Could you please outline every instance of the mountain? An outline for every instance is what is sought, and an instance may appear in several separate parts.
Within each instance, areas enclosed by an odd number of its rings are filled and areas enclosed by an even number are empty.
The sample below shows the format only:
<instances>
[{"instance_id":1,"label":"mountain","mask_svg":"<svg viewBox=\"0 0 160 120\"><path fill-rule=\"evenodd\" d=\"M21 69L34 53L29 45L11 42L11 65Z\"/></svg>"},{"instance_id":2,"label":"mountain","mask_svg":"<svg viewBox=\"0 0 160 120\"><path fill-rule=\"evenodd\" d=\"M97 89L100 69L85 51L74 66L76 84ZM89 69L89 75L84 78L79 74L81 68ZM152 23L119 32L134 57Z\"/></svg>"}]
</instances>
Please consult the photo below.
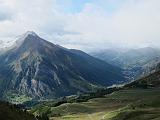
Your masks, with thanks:
<instances>
[{"instance_id":1,"label":"mountain","mask_svg":"<svg viewBox=\"0 0 160 120\"><path fill-rule=\"evenodd\" d=\"M108 49L95 52L89 53L92 55L109 63L112 64L119 66L121 66L123 68L133 67L133 66L138 64L139 65L143 65L147 63L149 61L153 59L158 56L160 56L160 50L158 49L157 49L150 47L144 47L146 48L132 49Z\"/></svg>"},{"instance_id":2,"label":"mountain","mask_svg":"<svg viewBox=\"0 0 160 120\"><path fill-rule=\"evenodd\" d=\"M132 88L130 87L134 88L137 87L146 88L150 87L148 88L156 87L160 87L160 70L158 70L155 72L150 74L150 75L143 77L142 78L130 83L130 84L125 85L125 87L127 87Z\"/></svg>"},{"instance_id":3,"label":"mountain","mask_svg":"<svg viewBox=\"0 0 160 120\"><path fill-rule=\"evenodd\" d=\"M156 57L152 59L145 64L144 63L141 67L140 65L136 72L137 74L135 75L139 77L139 78L150 75L151 74L159 70L160 68L160 57Z\"/></svg>"},{"instance_id":4,"label":"mountain","mask_svg":"<svg viewBox=\"0 0 160 120\"><path fill-rule=\"evenodd\" d=\"M125 79L122 74L122 69L118 68L91 56L79 50L68 49L51 43L39 37L36 33L32 32L28 32L21 36L21 37L12 47L1 55L0 56L0 92L2 97L7 96L11 94L25 95L33 97L57 97L75 94L78 92L86 92L94 90L99 87L111 86L110 85L123 82Z\"/></svg>"},{"instance_id":5,"label":"mountain","mask_svg":"<svg viewBox=\"0 0 160 120\"><path fill-rule=\"evenodd\" d=\"M127 78L132 79L136 79L142 77L142 76L150 74L151 67L153 69L157 62L156 62L157 60L160 56L160 50L158 49L153 48L149 47L144 47L146 48L133 49L129 49L123 50L125 49L109 49L101 51L95 52L93 52L90 54L113 65L121 67L123 70L124 68L124 73L125 73Z\"/></svg>"}]
</instances>

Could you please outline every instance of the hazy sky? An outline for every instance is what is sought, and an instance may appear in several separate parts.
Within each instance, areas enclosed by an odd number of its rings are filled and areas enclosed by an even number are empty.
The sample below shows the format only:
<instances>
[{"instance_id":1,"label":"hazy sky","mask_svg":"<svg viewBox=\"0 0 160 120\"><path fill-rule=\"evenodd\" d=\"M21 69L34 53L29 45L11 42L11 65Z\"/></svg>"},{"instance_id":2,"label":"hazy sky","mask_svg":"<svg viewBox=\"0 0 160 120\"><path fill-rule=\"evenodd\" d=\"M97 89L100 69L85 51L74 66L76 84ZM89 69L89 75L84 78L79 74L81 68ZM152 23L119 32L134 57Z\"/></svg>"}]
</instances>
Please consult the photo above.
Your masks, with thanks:
<instances>
[{"instance_id":1,"label":"hazy sky","mask_svg":"<svg viewBox=\"0 0 160 120\"><path fill-rule=\"evenodd\" d=\"M114 46L132 47L155 46L160 46L160 0L0 0L0 40L2 41L15 40L15 37L24 33L27 31L34 31L44 38L58 44L71 48L85 49L100 48L98 49L106 48Z\"/></svg>"}]
</instances>

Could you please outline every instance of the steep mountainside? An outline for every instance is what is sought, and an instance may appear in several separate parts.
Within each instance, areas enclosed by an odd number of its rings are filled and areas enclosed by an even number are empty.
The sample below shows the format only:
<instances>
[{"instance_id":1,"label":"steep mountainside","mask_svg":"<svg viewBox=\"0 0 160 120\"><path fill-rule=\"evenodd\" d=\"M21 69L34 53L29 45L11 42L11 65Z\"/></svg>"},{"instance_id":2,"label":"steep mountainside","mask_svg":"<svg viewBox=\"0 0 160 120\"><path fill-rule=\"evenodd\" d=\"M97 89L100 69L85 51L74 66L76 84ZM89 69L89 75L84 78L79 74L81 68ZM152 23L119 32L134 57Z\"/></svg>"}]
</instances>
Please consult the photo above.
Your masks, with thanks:
<instances>
[{"instance_id":1,"label":"steep mountainside","mask_svg":"<svg viewBox=\"0 0 160 120\"><path fill-rule=\"evenodd\" d=\"M13 93L22 94L28 95L32 97L45 97L47 96L56 97L74 94L78 92L84 92L93 90L98 87L103 86L108 86L116 83L120 83L124 81L121 69L113 66L91 56L81 51L67 49L57 45L51 43L46 41L38 36L33 32L28 32L22 36L12 48L0 56L0 89L1 97L9 93Z\"/></svg>"}]
</instances>

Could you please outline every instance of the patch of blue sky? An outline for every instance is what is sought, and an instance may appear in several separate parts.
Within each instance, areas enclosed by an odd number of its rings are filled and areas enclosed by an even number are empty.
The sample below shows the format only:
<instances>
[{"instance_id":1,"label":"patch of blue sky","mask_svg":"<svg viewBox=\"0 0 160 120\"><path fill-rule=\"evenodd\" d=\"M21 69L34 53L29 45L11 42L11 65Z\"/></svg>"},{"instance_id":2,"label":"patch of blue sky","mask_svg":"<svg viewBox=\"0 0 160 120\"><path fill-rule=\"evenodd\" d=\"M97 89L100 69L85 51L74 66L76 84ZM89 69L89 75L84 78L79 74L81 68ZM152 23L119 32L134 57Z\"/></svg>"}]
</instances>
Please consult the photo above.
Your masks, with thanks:
<instances>
[{"instance_id":1,"label":"patch of blue sky","mask_svg":"<svg viewBox=\"0 0 160 120\"><path fill-rule=\"evenodd\" d=\"M87 3L91 3L95 0L58 0L57 3L58 1L58 5L60 5L62 10L64 11L62 12L69 13L76 13L81 12L81 11Z\"/></svg>"},{"instance_id":2,"label":"patch of blue sky","mask_svg":"<svg viewBox=\"0 0 160 120\"><path fill-rule=\"evenodd\" d=\"M111 13L119 9L127 0L59 0L57 1L63 11L63 12L68 13L76 13L81 12L87 3L93 4L93 5L97 6L102 9L108 13Z\"/></svg>"}]
</instances>

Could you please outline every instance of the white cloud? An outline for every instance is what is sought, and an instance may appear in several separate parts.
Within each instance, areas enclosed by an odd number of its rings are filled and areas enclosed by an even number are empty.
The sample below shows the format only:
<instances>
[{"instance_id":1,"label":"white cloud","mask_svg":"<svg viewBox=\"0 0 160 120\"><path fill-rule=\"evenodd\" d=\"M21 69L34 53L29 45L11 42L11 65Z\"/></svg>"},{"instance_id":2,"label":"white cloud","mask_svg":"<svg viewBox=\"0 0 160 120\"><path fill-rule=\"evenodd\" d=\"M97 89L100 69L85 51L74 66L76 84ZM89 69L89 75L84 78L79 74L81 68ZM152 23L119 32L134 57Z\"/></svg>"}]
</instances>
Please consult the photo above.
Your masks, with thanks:
<instances>
[{"instance_id":1,"label":"white cloud","mask_svg":"<svg viewBox=\"0 0 160 120\"><path fill-rule=\"evenodd\" d=\"M137 1L133 0L128 1L130 2L125 2L119 9L110 14L106 13L108 12L101 11L97 8L100 7L100 6L88 5L86 7L82 12L72 17L72 21L70 23L70 28L75 31L82 33L81 36L74 37L75 40L79 39L86 41L90 44L96 44L101 46L102 47L107 47L111 45L116 45L129 46L127 47L134 46L143 46L151 44L159 44L160 46L160 33L159 35L160 27L160 9L159 7L160 1L156 0L141 0ZM68 35L69 39L72 39L73 35Z\"/></svg>"},{"instance_id":2,"label":"white cloud","mask_svg":"<svg viewBox=\"0 0 160 120\"><path fill-rule=\"evenodd\" d=\"M119 3L118 0L103 0L91 2L86 3L81 11L76 13L66 13L61 10L63 5L58 4L57 0L8 0L0 0L0 11L3 9L7 9L0 13L0 39L4 39L3 40L11 38L28 30L32 30L37 32L45 38L56 43L69 47L82 49L101 48L109 47L114 46L124 46L131 47L135 46L156 45L160 45L160 33L159 35L160 27L160 0L123 0L123 2Z\"/></svg>"},{"instance_id":3,"label":"white cloud","mask_svg":"<svg viewBox=\"0 0 160 120\"><path fill-rule=\"evenodd\" d=\"M0 30L1 33L6 34L13 33L11 34L17 35L22 33L28 30L33 30L39 32L48 32L55 31L55 32L59 30L63 26L64 22L65 21L61 21L61 16L56 10L56 1L54 0L32 0L13 0L15 1L4 0L3 3L7 8L8 6L8 10L13 11L12 14L15 16L9 21L4 22L6 21L0 23L0 26L3 26Z\"/></svg>"}]
</instances>

